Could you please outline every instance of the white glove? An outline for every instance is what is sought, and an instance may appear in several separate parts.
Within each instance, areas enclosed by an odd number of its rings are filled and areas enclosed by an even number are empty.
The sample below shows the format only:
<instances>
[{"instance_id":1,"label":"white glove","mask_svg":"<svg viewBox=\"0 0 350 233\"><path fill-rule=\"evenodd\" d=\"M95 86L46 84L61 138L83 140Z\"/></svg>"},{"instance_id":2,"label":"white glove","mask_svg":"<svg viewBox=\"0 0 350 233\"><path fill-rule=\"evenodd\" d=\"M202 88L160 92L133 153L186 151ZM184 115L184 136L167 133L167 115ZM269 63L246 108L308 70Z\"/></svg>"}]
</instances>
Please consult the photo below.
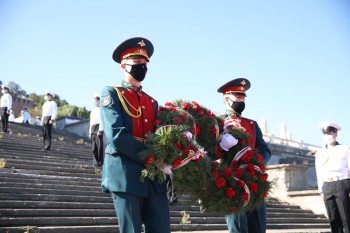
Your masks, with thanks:
<instances>
[{"instance_id":1,"label":"white glove","mask_svg":"<svg viewBox=\"0 0 350 233\"><path fill-rule=\"evenodd\" d=\"M190 140L192 139L192 135L193 136L191 132L187 131L186 130L183 134Z\"/></svg>"},{"instance_id":2,"label":"white glove","mask_svg":"<svg viewBox=\"0 0 350 233\"><path fill-rule=\"evenodd\" d=\"M230 134L226 133L222 136L220 143L219 144L222 149L226 151L228 151L231 147L235 146L238 142L238 140Z\"/></svg>"},{"instance_id":3,"label":"white glove","mask_svg":"<svg viewBox=\"0 0 350 233\"><path fill-rule=\"evenodd\" d=\"M172 170L172 166L167 164L166 164L161 168L160 169L161 171L166 174L171 175L173 174Z\"/></svg>"}]
</instances>

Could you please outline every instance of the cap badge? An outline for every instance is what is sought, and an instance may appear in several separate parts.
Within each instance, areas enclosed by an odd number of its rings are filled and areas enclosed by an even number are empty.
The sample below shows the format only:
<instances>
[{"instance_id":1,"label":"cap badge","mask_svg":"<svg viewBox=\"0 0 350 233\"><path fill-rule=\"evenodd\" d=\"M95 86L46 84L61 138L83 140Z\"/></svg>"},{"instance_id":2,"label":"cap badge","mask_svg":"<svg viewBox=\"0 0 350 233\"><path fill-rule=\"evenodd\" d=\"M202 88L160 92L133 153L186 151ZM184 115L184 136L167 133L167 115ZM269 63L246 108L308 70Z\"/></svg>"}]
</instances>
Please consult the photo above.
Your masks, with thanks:
<instances>
[{"instance_id":1,"label":"cap badge","mask_svg":"<svg viewBox=\"0 0 350 233\"><path fill-rule=\"evenodd\" d=\"M142 39L138 44L140 45L140 47L146 46L146 45Z\"/></svg>"},{"instance_id":2,"label":"cap badge","mask_svg":"<svg viewBox=\"0 0 350 233\"><path fill-rule=\"evenodd\" d=\"M244 79L241 83L243 86L247 84L246 83Z\"/></svg>"}]
</instances>

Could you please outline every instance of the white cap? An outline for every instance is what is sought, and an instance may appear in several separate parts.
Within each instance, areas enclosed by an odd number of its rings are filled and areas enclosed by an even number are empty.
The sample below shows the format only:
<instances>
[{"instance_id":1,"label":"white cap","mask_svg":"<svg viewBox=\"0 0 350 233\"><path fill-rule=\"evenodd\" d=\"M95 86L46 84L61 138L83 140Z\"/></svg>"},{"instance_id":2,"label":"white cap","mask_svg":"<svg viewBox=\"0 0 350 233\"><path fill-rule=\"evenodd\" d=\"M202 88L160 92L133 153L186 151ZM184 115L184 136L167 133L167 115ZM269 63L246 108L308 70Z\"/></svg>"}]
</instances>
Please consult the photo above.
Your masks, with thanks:
<instances>
[{"instance_id":1,"label":"white cap","mask_svg":"<svg viewBox=\"0 0 350 233\"><path fill-rule=\"evenodd\" d=\"M319 123L318 126L321 130L323 132L327 130L331 130L336 132L341 130L341 127L337 124L333 122L329 121L323 121Z\"/></svg>"},{"instance_id":2,"label":"white cap","mask_svg":"<svg viewBox=\"0 0 350 233\"><path fill-rule=\"evenodd\" d=\"M52 95L50 96L55 97L55 94L52 92L48 90L45 90L45 95Z\"/></svg>"},{"instance_id":3,"label":"white cap","mask_svg":"<svg viewBox=\"0 0 350 233\"><path fill-rule=\"evenodd\" d=\"M1 87L2 89L6 89L4 88L9 89L5 84L2 84Z\"/></svg>"},{"instance_id":4,"label":"white cap","mask_svg":"<svg viewBox=\"0 0 350 233\"><path fill-rule=\"evenodd\" d=\"M93 98L96 99L96 98L100 98L100 95L97 91L95 94L94 92Z\"/></svg>"}]
</instances>

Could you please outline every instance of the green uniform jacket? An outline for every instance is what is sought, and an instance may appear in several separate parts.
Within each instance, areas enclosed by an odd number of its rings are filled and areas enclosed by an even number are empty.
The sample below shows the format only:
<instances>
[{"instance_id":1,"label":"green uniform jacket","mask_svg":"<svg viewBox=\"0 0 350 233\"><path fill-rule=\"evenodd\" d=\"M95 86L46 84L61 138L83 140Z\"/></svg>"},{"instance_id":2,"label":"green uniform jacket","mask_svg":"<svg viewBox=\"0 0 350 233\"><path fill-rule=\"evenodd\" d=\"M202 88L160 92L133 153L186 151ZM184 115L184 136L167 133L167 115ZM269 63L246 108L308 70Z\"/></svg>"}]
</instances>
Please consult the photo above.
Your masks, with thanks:
<instances>
[{"instance_id":1,"label":"green uniform jacket","mask_svg":"<svg viewBox=\"0 0 350 233\"><path fill-rule=\"evenodd\" d=\"M157 179L153 181L145 179L144 184L140 182L141 171L144 167L143 162L138 156L139 152L145 149L145 145L141 142L135 139L132 134L133 130L133 119L127 114L123 108L116 92L113 87L107 87L104 88L101 94L101 119L108 144L105 150L105 155L102 174L102 190L105 192L124 192L144 197L148 197L148 189L149 185L155 185L156 191L159 192L166 192L166 188L165 184L159 184ZM158 107L158 103L156 101L156 109L153 110L156 111ZM152 98L147 95L143 92L147 97Z\"/></svg>"}]
</instances>

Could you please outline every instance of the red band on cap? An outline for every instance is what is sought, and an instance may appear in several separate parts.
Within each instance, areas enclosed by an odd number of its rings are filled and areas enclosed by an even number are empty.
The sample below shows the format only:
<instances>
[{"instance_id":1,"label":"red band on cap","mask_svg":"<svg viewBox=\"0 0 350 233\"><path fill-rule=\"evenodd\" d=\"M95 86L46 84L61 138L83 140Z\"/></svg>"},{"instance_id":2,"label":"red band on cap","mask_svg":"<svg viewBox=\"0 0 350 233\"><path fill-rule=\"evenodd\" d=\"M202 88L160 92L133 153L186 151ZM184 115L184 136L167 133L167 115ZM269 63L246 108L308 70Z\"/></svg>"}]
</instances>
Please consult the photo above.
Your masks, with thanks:
<instances>
[{"instance_id":1,"label":"red band on cap","mask_svg":"<svg viewBox=\"0 0 350 233\"><path fill-rule=\"evenodd\" d=\"M120 59L121 61L126 58L132 56L137 55L144 56L149 62L149 58L148 55L147 50L139 47L132 47L134 48L130 48L124 51L120 54Z\"/></svg>"},{"instance_id":2,"label":"red band on cap","mask_svg":"<svg viewBox=\"0 0 350 233\"><path fill-rule=\"evenodd\" d=\"M232 92L241 93L245 93L246 90L244 86L232 86L230 87L224 88L222 92L224 94Z\"/></svg>"}]
</instances>

